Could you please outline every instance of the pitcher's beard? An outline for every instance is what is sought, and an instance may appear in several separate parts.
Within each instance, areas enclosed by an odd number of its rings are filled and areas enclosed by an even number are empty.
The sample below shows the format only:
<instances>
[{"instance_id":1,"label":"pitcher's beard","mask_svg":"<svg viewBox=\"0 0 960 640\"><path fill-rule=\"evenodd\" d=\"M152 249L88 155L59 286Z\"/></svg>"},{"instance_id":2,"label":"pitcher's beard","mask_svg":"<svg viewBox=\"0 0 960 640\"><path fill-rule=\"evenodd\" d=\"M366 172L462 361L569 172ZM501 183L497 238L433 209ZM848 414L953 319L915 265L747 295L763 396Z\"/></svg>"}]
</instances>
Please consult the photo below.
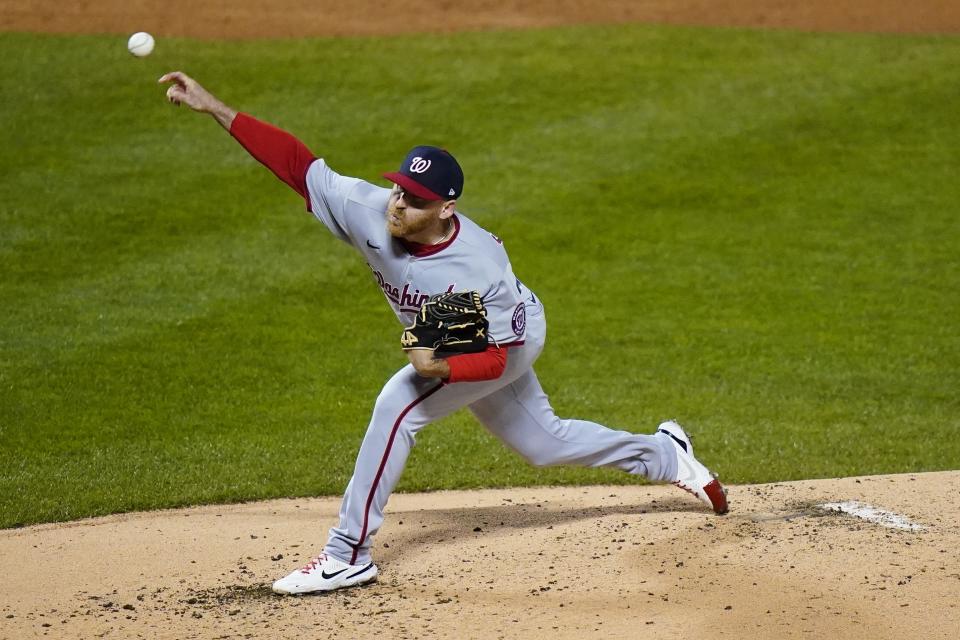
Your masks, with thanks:
<instances>
[{"instance_id":1,"label":"pitcher's beard","mask_svg":"<svg viewBox=\"0 0 960 640\"><path fill-rule=\"evenodd\" d=\"M388 214L386 222L386 227L388 232L392 236L396 238L401 238L404 234L404 227L400 221L394 219Z\"/></svg>"},{"instance_id":2,"label":"pitcher's beard","mask_svg":"<svg viewBox=\"0 0 960 640\"><path fill-rule=\"evenodd\" d=\"M419 233L429 228L435 221L429 216L420 216L412 217L404 213L398 213L392 208L387 210L386 225L388 231L394 238L405 238Z\"/></svg>"}]
</instances>

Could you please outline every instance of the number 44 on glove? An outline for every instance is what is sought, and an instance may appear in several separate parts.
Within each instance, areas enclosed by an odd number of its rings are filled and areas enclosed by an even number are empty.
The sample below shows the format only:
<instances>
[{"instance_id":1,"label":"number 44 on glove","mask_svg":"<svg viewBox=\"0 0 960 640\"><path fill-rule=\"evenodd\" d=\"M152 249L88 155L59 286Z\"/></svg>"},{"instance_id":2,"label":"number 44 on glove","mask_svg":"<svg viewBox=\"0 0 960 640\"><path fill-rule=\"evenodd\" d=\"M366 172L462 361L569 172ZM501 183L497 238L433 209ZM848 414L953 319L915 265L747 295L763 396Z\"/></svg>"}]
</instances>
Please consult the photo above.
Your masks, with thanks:
<instances>
[{"instance_id":1,"label":"number 44 on glove","mask_svg":"<svg viewBox=\"0 0 960 640\"><path fill-rule=\"evenodd\" d=\"M477 291L463 291L443 293L432 296L422 305L412 325L406 327L401 337L401 344L404 350L433 349L438 354L476 353L486 350L488 342L487 334L489 325L486 316L486 310Z\"/></svg>"}]
</instances>

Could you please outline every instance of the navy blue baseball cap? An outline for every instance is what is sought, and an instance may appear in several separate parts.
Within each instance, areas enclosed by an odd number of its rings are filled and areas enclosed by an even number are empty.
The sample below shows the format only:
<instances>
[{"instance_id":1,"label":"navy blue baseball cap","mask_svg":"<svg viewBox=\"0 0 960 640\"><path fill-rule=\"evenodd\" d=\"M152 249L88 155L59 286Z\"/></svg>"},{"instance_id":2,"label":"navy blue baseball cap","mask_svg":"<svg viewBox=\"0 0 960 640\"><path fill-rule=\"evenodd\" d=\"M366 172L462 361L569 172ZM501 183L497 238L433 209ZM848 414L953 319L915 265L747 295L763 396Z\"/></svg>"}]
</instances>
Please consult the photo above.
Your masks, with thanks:
<instances>
[{"instance_id":1,"label":"navy blue baseball cap","mask_svg":"<svg viewBox=\"0 0 960 640\"><path fill-rule=\"evenodd\" d=\"M398 172L385 173L383 176L415 196L430 200L450 200L458 198L462 192L464 180L462 169L454 157L446 150L430 146L417 146L408 153Z\"/></svg>"}]
</instances>

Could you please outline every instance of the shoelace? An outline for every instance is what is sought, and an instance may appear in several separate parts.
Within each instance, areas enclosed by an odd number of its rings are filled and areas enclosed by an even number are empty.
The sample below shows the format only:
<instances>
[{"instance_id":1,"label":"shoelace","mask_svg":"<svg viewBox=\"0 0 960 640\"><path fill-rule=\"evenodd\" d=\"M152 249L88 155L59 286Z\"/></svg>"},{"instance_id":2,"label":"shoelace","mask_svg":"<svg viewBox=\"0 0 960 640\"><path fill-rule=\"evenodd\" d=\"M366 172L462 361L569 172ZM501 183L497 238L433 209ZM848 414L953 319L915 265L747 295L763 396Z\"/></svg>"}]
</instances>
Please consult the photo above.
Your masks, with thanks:
<instances>
[{"instance_id":1,"label":"shoelace","mask_svg":"<svg viewBox=\"0 0 960 640\"><path fill-rule=\"evenodd\" d=\"M696 489L690 487L678 481L671 483L682 489L695 496L700 497Z\"/></svg>"},{"instance_id":2,"label":"shoelace","mask_svg":"<svg viewBox=\"0 0 960 640\"><path fill-rule=\"evenodd\" d=\"M327 560L327 556L324 553L314 558L306 565L301 569L301 573L307 574L319 567L323 562Z\"/></svg>"}]
</instances>

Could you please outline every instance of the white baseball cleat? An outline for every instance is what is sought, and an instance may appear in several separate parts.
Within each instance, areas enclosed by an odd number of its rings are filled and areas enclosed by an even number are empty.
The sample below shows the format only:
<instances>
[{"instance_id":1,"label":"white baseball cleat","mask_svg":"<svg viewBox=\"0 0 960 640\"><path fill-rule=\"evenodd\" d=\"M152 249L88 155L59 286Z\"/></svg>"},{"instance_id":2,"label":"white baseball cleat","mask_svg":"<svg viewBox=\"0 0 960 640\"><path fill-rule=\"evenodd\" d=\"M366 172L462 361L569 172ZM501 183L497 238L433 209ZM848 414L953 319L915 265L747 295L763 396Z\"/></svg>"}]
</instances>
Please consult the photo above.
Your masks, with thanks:
<instances>
[{"instance_id":1,"label":"white baseball cleat","mask_svg":"<svg viewBox=\"0 0 960 640\"><path fill-rule=\"evenodd\" d=\"M365 565L351 565L323 554L313 559L304 567L273 583L272 590L277 593L291 595L334 590L364 584L375 580L378 573L377 567L371 562Z\"/></svg>"},{"instance_id":2,"label":"white baseball cleat","mask_svg":"<svg viewBox=\"0 0 960 640\"><path fill-rule=\"evenodd\" d=\"M721 485L715 473L711 473L707 468L694 457L692 444L690 439L680 425L674 421L668 421L659 425L657 433L663 433L671 439L677 451L677 477L673 484L693 494L710 507L718 514L722 515L728 513L728 507L725 488Z\"/></svg>"}]
</instances>

